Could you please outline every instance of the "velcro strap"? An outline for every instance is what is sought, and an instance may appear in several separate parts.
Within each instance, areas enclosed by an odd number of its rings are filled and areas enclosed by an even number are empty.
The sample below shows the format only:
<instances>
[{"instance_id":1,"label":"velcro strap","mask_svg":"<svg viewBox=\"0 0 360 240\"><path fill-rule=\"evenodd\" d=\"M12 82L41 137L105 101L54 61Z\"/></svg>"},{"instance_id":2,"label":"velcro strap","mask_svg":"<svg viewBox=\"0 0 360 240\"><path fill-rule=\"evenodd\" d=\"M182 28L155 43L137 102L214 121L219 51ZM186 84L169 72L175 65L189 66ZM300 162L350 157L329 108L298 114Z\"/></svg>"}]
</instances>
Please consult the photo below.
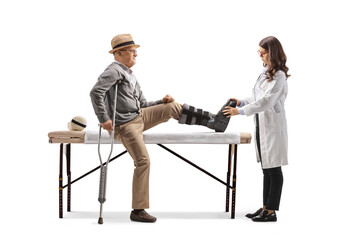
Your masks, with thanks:
<instances>
[{"instance_id":1,"label":"velcro strap","mask_svg":"<svg viewBox=\"0 0 360 240\"><path fill-rule=\"evenodd\" d=\"M189 110L187 111L185 112L187 112L187 116L186 121L185 123L189 125L190 125L194 114L194 110L195 110L193 106L189 106Z\"/></svg>"},{"instance_id":2,"label":"velcro strap","mask_svg":"<svg viewBox=\"0 0 360 240\"><path fill-rule=\"evenodd\" d=\"M209 114L209 112L205 111L204 111L203 115L203 119L209 120L210 119Z\"/></svg>"},{"instance_id":3,"label":"velcro strap","mask_svg":"<svg viewBox=\"0 0 360 240\"><path fill-rule=\"evenodd\" d=\"M196 124L199 125L201 124L203 110L201 109L197 109L196 120Z\"/></svg>"}]
</instances>

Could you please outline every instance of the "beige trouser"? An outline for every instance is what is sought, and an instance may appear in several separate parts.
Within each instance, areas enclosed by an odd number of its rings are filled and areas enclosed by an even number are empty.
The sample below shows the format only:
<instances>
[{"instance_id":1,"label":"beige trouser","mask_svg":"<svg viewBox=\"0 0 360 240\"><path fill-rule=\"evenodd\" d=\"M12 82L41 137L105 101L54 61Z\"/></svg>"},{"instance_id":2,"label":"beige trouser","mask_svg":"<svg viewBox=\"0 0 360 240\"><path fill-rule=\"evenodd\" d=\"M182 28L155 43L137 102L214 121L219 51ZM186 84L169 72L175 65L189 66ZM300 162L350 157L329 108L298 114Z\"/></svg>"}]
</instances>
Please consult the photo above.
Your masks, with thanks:
<instances>
[{"instance_id":1,"label":"beige trouser","mask_svg":"<svg viewBox=\"0 0 360 240\"><path fill-rule=\"evenodd\" d=\"M173 101L172 103L163 104L141 109L141 112L137 118L125 124L115 127L115 139L121 141L133 159L135 167L133 177L133 186L132 209L145 209L149 208L149 182L150 160L143 138L143 132L159 124L167 121L171 118L178 120L182 110L182 105Z\"/></svg>"}]
</instances>

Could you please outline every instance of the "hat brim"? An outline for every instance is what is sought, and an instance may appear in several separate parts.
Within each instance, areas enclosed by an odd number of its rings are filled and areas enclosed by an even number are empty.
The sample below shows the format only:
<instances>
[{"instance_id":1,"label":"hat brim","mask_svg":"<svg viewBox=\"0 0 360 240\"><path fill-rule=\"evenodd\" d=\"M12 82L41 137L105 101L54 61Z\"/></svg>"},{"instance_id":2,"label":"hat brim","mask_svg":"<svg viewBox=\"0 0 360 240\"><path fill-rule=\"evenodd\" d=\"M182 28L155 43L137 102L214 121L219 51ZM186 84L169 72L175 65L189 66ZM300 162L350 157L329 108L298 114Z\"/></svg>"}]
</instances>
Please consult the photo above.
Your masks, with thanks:
<instances>
[{"instance_id":1,"label":"hat brim","mask_svg":"<svg viewBox=\"0 0 360 240\"><path fill-rule=\"evenodd\" d=\"M116 48L109 51L110 54L112 54L116 51L120 49L121 49L131 46L135 46L137 49L138 47L139 49L140 45L135 44L132 44L128 45Z\"/></svg>"}]
</instances>

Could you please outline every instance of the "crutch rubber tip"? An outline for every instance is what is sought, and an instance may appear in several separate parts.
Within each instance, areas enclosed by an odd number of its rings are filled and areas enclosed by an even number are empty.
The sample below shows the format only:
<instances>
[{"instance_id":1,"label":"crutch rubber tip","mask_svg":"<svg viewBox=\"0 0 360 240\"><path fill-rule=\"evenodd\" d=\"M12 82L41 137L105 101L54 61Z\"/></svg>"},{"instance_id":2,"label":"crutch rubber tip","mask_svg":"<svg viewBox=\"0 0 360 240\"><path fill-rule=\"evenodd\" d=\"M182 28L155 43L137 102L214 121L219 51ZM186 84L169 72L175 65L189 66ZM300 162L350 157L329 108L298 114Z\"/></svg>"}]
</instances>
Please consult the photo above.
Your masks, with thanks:
<instances>
[{"instance_id":1,"label":"crutch rubber tip","mask_svg":"<svg viewBox=\"0 0 360 240\"><path fill-rule=\"evenodd\" d=\"M103 218L101 217L99 217L98 224L103 224Z\"/></svg>"}]
</instances>

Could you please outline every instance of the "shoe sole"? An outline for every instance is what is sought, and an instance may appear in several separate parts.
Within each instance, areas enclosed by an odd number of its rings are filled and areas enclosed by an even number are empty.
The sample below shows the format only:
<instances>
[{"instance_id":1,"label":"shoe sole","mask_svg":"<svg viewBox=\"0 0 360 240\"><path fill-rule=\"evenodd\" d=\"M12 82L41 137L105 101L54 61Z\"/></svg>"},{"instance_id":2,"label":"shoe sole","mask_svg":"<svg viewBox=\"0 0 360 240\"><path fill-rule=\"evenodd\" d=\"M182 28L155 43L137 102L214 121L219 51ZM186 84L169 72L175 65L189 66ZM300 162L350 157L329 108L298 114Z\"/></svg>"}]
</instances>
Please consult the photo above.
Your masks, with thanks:
<instances>
[{"instance_id":1,"label":"shoe sole","mask_svg":"<svg viewBox=\"0 0 360 240\"><path fill-rule=\"evenodd\" d=\"M155 221L158 219L153 220L140 218L136 218L130 217L130 220L136 222L151 223L157 222Z\"/></svg>"},{"instance_id":2,"label":"shoe sole","mask_svg":"<svg viewBox=\"0 0 360 240\"><path fill-rule=\"evenodd\" d=\"M253 222L276 222L277 220L278 219L264 220L256 220L252 219Z\"/></svg>"}]
</instances>

